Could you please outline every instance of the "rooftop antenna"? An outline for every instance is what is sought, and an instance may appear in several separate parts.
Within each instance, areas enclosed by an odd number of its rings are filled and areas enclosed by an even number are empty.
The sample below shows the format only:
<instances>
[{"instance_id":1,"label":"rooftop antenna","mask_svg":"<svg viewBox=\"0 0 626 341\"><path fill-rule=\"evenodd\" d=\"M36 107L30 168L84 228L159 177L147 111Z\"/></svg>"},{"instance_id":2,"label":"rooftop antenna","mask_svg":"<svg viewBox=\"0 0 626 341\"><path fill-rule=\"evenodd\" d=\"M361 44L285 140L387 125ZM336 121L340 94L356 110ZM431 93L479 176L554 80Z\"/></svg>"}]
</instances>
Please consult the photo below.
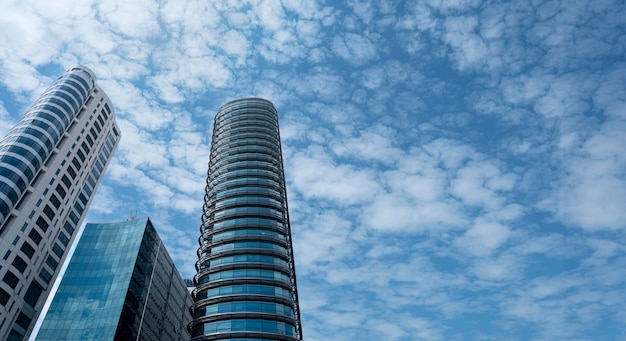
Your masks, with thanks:
<instances>
[{"instance_id":1,"label":"rooftop antenna","mask_svg":"<svg viewBox=\"0 0 626 341\"><path fill-rule=\"evenodd\" d=\"M137 214L137 210L131 210L129 219L127 220L130 221L134 221L136 218Z\"/></svg>"}]
</instances>

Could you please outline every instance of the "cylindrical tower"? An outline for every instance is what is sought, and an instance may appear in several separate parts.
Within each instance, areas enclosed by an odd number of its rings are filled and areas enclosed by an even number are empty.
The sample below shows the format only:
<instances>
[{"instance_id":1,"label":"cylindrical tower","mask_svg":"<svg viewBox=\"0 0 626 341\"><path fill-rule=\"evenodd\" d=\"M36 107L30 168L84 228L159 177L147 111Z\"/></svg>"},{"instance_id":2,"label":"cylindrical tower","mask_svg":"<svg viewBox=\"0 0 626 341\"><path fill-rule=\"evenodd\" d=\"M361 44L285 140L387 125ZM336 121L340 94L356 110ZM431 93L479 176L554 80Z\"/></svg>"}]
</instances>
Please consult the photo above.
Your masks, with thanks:
<instances>
[{"instance_id":1,"label":"cylindrical tower","mask_svg":"<svg viewBox=\"0 0 626 341\"><path fill-rule=\"evenodd\" d=\"M198 251L197 272L193 294L195 303L192 309L194 319L191 325L192 340L302 340L291 234L289 220L277 112L272 103L266 100L257 98L245 98L232 101L222 106L215 116L207 181Z\"/></svg>"}]
</instances>

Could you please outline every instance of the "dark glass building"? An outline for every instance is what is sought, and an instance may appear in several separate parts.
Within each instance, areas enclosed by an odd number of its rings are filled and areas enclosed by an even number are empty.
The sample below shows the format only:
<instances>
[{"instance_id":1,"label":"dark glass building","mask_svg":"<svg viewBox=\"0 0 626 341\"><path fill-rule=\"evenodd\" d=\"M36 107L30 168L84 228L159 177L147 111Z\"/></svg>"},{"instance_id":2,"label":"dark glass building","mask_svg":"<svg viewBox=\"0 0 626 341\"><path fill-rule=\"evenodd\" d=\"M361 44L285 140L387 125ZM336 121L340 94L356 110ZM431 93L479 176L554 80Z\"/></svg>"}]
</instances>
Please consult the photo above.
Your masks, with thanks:
<instances>
[{"instance_id":1,"label":"dark glass building","mask_svg":"<svg viewBox=\"0 0 626 341\"><path fill-rule=\"evenodd\" d=\"M245 98L232 101L222 106L215 116L205 198L196 267L198 272L194 279L196 286L193 292L194 304L192 311L194 319L191 325L192 340L262 341L267 340L301 340L302 336L290 225L289 220L277 112L272 103L266 100L257 98Z\"/></svg>"},{"instance_id":2,"label":"dark glass building","mask_svg":"<svg viewBox=\"0 0 626 341\"><path fill-rule=\"evenodd\" d=\"M106 94L98 85L92 71L85 66L78 66L70 69L49 86L0 142L0 263L0 341L11 341L22 340L31 333L32 327L39 314L78 231L120 139L113 106Z\"/></svg>"},{"instance_id":3,"label":"dark glass building","mask_svg":"<svg viewBox=\"0 0 626 341\"><path fill-rule=\"evenodd\" d=\"M190 336L187 327L191 320L189 309L193 302L184 282L179 274L151 222L148 217L124 222L99 224L87 224L48 309L42 317L39 330L35 329L35 340L100 340L104 341L143 340L189 340Z\"/></svg>"}]
</instances>

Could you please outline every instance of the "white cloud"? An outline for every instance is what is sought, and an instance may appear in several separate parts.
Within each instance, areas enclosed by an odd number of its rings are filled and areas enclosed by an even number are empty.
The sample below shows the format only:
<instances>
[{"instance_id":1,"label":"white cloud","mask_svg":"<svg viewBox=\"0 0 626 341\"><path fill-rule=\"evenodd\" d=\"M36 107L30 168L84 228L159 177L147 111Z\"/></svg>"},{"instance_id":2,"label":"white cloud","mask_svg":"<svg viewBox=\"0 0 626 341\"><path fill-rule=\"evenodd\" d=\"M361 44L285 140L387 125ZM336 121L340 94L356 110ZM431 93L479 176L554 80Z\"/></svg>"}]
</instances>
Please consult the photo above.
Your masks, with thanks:
<instances>
[{"instance_id":1,"label":"white cloud","mask_svg":"<svg viewBox=\"0 0 626 341\"><path fill-rule=\"evenodd\" d=\"M457 240L457 245L462 249L468 251L471 255L480 256L488 256L503 245L508 239L511 233L507 227L498 223L490 222L481 222L479 221L466 231L462 237Z\"/></svg>"},{"instance_id":2,"label":"white cloud","mask_svg":"<svg viewBox=\"0 0 626 341\"><path fill-rule=\"evenodd\" d=\"M489 209L496 209L502 206L505 200L498 192L511 190L515 183L515 175L508 173L503 174L493 163L484 160L479 162L474 161L459 170L455 179L452 180L451 187L451 193L467 205L482 207Z\"/></svg>"},{"instance_id":3,"label":"white cloud","mask_svg":"<svg viewBox=\"0 0 626 341\"><path fill-rule=\"evenodd\" d=\"M249 43L246 37L241 33L235 30L228 30L222 37L220 46L226 51L226 53L238 56L244 59L248 53Z\"/></svg>"},{"instance_id":4,"label":"white cloud","mask_svg":"<svg viewBox=\"0 0 626 341\"><path fill-rule=\"evenodd\" d=\"M110 29L126 36L132 37L143 38L160 34L160 28L157 20L158 6L157 2L148 0L128 2L121 0L118 1L112 0L98 3L98 15L108 22Z\"/></svg>"},{"instance_id":5,"label":"white cloud","mask_svg":"<svg viewBox=\"0 0 626 341\"><path fill-rule=\"evenodd\" d=\"M373 195L380 190L378 183L373 172L347 165L335 165L331 159L322 154L317 153L312 155L294 155L286 162L291 171L288 175L291 190L298 192L300 196L309 199L321 199L330 200L340 205L351 205L370 201Z\"/></svg>"},{"instance_id":6,"label":"white cloud","mask_svg":"<svg viewBox=\"0 0 626 341\"><path fill-rule=\"evenodd\" d=\"M369 37L353 33L347 33L342 36L335 37L332 41L332 48L333 52L343 59L350 63L358 64L362 64L376 58L378 54L378 49L375 43Z\"/></svg>"}]
</instances>

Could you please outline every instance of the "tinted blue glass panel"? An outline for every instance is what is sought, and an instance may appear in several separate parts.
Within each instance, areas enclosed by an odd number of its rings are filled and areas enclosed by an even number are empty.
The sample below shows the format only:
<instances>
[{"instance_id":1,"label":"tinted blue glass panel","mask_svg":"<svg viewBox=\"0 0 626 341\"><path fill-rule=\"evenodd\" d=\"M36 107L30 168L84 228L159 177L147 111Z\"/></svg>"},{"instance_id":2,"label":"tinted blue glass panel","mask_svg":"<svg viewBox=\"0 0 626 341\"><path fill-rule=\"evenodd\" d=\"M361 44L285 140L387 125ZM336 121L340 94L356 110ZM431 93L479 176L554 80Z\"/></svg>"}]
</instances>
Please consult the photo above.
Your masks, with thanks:
<instances>
[{"instance_id":1,"label":"tinted blue glass panel","mask_svg":"<svg viewBox=\"0 0 626 341\"><path fill-rule=\"evenodd\" d=\"M256 332L273 333L290 336L294 336L295 332L294 327L283 322L270 320L254 319L237 319L235 320L221 321L205 323L197 326L194 330L193 336L206 335L234 331L243 331Z\"/></svg>"},{"instance_id":2,"label":"tinted blue glass panel","mask_svg":"<svg viewBox=\"0 0 626 341\"><path fill-rule=\"evenodd\" d=\"M124 222L126 228L119 228L120 224L88 224L85 229L54 298L36 340L86 340L113 340L120 317L120 315L143 235L146 219L139 219L132 222Z\"/></svg>"}]
</instances>

